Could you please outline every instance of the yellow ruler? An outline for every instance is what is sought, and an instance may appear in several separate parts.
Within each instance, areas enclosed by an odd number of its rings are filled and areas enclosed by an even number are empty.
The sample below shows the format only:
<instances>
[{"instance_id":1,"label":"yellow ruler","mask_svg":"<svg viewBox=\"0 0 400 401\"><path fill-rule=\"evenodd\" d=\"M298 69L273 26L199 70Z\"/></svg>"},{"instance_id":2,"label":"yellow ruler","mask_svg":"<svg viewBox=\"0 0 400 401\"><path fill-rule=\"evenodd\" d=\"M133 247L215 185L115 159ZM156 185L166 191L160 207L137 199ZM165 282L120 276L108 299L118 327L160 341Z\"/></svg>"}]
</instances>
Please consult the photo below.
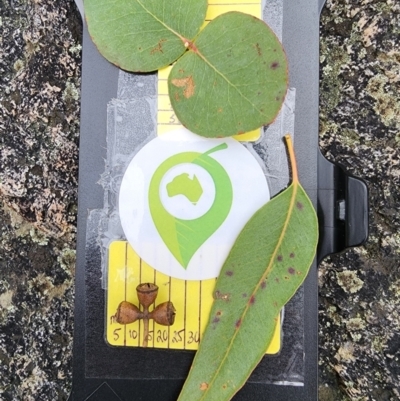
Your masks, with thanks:
<instances>
[{"instance_id":1,"label":"yellow ruler","mask_svg":"<svg viewBox=\"0 0 400 401\"><path fill-rule=\"evenodd\" d=\"M189 281L172 278L155 270L143 261L126 241L113 241L109 248L109 254L107 300L107 318L106 337L109 344L114 346L137 347L142 345L144 333L143 322L139 320L127 325L122 325L116 322L114 316L120 302L127 301L139 307L136 291L136 286L141 283L149 282L157 284L159 289L155 305L171 300L176 310L175 323L171 326L165 327L150 320L148 347L157 348L196 350L208 320L213 300L212 296L216 279L197 281ZM280 319L276 327L273 340L267 350L267 354L275 354L279 352L281 343Z\"/></svg>"}]
</instances>

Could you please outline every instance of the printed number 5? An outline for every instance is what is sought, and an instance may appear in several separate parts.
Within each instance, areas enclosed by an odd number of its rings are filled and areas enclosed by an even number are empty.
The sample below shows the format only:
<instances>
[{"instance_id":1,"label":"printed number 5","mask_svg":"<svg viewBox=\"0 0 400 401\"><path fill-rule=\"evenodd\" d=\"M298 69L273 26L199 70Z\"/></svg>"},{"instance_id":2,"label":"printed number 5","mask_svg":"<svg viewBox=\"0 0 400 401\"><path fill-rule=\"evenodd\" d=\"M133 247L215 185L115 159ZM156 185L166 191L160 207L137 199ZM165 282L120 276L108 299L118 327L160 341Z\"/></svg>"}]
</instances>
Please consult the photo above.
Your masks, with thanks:
<instances>
[{"instance_id":1,"label":"printed number 5","mask_svg":"<svg viewBox=\"0 0 400 401\"><path fill-rule=\"evenodd\" d=\"M114 337L114 341L117 341L120 337L118 332L122 329L120 328L116 328L118 329L115 329L113 333Z\"/></svg>"}]
</instances>

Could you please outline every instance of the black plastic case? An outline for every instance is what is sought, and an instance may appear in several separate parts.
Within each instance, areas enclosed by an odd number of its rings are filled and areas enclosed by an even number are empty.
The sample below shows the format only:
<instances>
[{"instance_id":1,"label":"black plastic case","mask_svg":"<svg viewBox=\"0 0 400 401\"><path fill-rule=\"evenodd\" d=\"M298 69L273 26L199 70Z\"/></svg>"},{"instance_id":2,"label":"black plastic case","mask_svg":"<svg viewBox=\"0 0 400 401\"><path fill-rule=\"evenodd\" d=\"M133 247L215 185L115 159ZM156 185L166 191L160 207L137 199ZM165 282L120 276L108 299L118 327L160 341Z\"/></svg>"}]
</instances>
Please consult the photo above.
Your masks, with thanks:
<instances>
[{"instance_id":1,"label":"black plastic case","mask_svg":"<svg viewBox=\"0 0 400 401\"><path fill-rule=\"evenodd\" d=\"M134 348L117 348L109 346L104 339L105 292L101 285L101 255L97 237L87 231L89 211L103 208L104 189L97 184L103 171L107 148L106 137L106 111L108 102L117 96L118 69L109 63L99 54L89 36L84 22L81 100L81 124L79 178L78 245L77 251L73 383L70 401L116 401L149 400L175 401L178 396L194 356L193 352L183 351ZM317 265L325 256L362 243L367 238L368 214L367 187L358 179L347 175L342 169L323 158L318 147L319 57L319 17L324 1L319 0L284 1L283 22L283 43L289 60L290 86L296 89L295 147L301 182L317 209L320 223L320 239L317 257L301 291L300 310L292 309L292 313L298 313L304 324L304 344L300 354L305 357L300 361L290 360L290 352L285 348L291 346L290 338L283 337L283 348L278 356L266 356L244 387L233 399L245 401L264 400L286 401L292 399L303 401L317 400L318 300ZM303 363L303 385L295 385L281 381L277 384L265 379L271 370L290 368L290 363ZM82 12L81 2L76 1Z\"/></svg>"}]
</instances>

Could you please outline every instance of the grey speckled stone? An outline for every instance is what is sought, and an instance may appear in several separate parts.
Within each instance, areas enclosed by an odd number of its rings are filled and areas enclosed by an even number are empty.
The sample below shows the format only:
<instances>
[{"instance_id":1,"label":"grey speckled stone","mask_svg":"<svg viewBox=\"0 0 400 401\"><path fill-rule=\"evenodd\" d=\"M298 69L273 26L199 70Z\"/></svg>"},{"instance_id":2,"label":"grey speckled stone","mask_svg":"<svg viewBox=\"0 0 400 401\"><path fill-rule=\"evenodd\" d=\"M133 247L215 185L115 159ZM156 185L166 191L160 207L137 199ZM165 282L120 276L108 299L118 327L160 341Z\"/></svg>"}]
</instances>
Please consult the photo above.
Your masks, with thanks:
<instances>
[{"instance_id":1,"label":"grey speckled stone","mask_svg":"<svg viewBox=\"0 0 400 401\"><path fill-rule=\"evenodd\" d=\"M0 400L45 401L66 400L71 385L71 356L77 172L77 154L79 123L80 49L81 24L73 0L0 0L2 36L0 42L0 363ZM398 0L330 0L322 16L321 33L321 146L327 157L340 163L353 173L367 179L371 198L371 236L367 245L327 259L320 268L320 400L386 401L399 399L400 376L399 360L400 332L399 322L400 300L400 227L399 162L400 124L400 6Z\"/></svg>"},{"instance_id":2,"label":"grey speckled stone","mask_svg":"<svg viewBox=\"0 0 400 401\"><path fill-rule=\"evenodd\" d=\"M320 144L324 153L328 158L341 164L350 172L365 179L370 190L370 238L365 246L353 249L341 255L328 258L320 267L320 318L319 333L320 355L320 401L350 400L369 401L387 401L400 399L400 218L400 3L394 0L376 1L341 1L329 0L321 18L321 53Z\"/></svg>"},{"instance_id":3,"label":"grey speckled stone","mask_svg":"<svg viewBox=\"0 0 400 401\"><path fill-rule=\"evenodd\" d=\"M75 262L75 232L77 204L78 139L79 129L80 44L81 26L73 1L15 0L0 0L1 35L0 44L0 288L0 399L6 401L65 400L70 390L73 310L73 282Z\"/></svg>"}]
</instances>

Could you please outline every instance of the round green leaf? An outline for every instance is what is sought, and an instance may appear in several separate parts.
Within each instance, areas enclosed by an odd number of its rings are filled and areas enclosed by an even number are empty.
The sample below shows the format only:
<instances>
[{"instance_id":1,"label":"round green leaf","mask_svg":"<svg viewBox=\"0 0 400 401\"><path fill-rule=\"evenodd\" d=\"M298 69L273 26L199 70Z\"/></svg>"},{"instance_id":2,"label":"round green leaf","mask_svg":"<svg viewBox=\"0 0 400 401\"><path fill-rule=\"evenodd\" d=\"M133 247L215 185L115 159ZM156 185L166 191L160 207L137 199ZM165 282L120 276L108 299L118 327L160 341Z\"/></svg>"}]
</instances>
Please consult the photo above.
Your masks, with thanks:
<instances>
[{"instance_id":1,"label":"round green leaf","mask_svg":"<svg viewBox=\"0 0 400 401\"><path fill-rule=\"evenodd\" d=\"M252 16L237 12L231 12L222 15L215 19L199 34L194 43L188 43L189 51L178 60L171 72L168 80L171 103L178 118L184 126L193 132L206 137L223 137L243 133L271 123L279 112L287 90L288 81L287 60L281 44L271 29L262 21Z\"/></svg>"},{"instance_id":2,"label":"round green leaf","mask_svg":"<svg viewBox=\"0 0 400 401\"><path fill-rule=\"evenodd\" d=\"M123 69L130 71L145 72L156 70L172 63L186 50L185 43L197 34L205 18L207 7L207 0L120 0L116 1L104 0L85 0L84 5L89 32L100 53L111 62Z\"/></svg>"}]
</instances>

